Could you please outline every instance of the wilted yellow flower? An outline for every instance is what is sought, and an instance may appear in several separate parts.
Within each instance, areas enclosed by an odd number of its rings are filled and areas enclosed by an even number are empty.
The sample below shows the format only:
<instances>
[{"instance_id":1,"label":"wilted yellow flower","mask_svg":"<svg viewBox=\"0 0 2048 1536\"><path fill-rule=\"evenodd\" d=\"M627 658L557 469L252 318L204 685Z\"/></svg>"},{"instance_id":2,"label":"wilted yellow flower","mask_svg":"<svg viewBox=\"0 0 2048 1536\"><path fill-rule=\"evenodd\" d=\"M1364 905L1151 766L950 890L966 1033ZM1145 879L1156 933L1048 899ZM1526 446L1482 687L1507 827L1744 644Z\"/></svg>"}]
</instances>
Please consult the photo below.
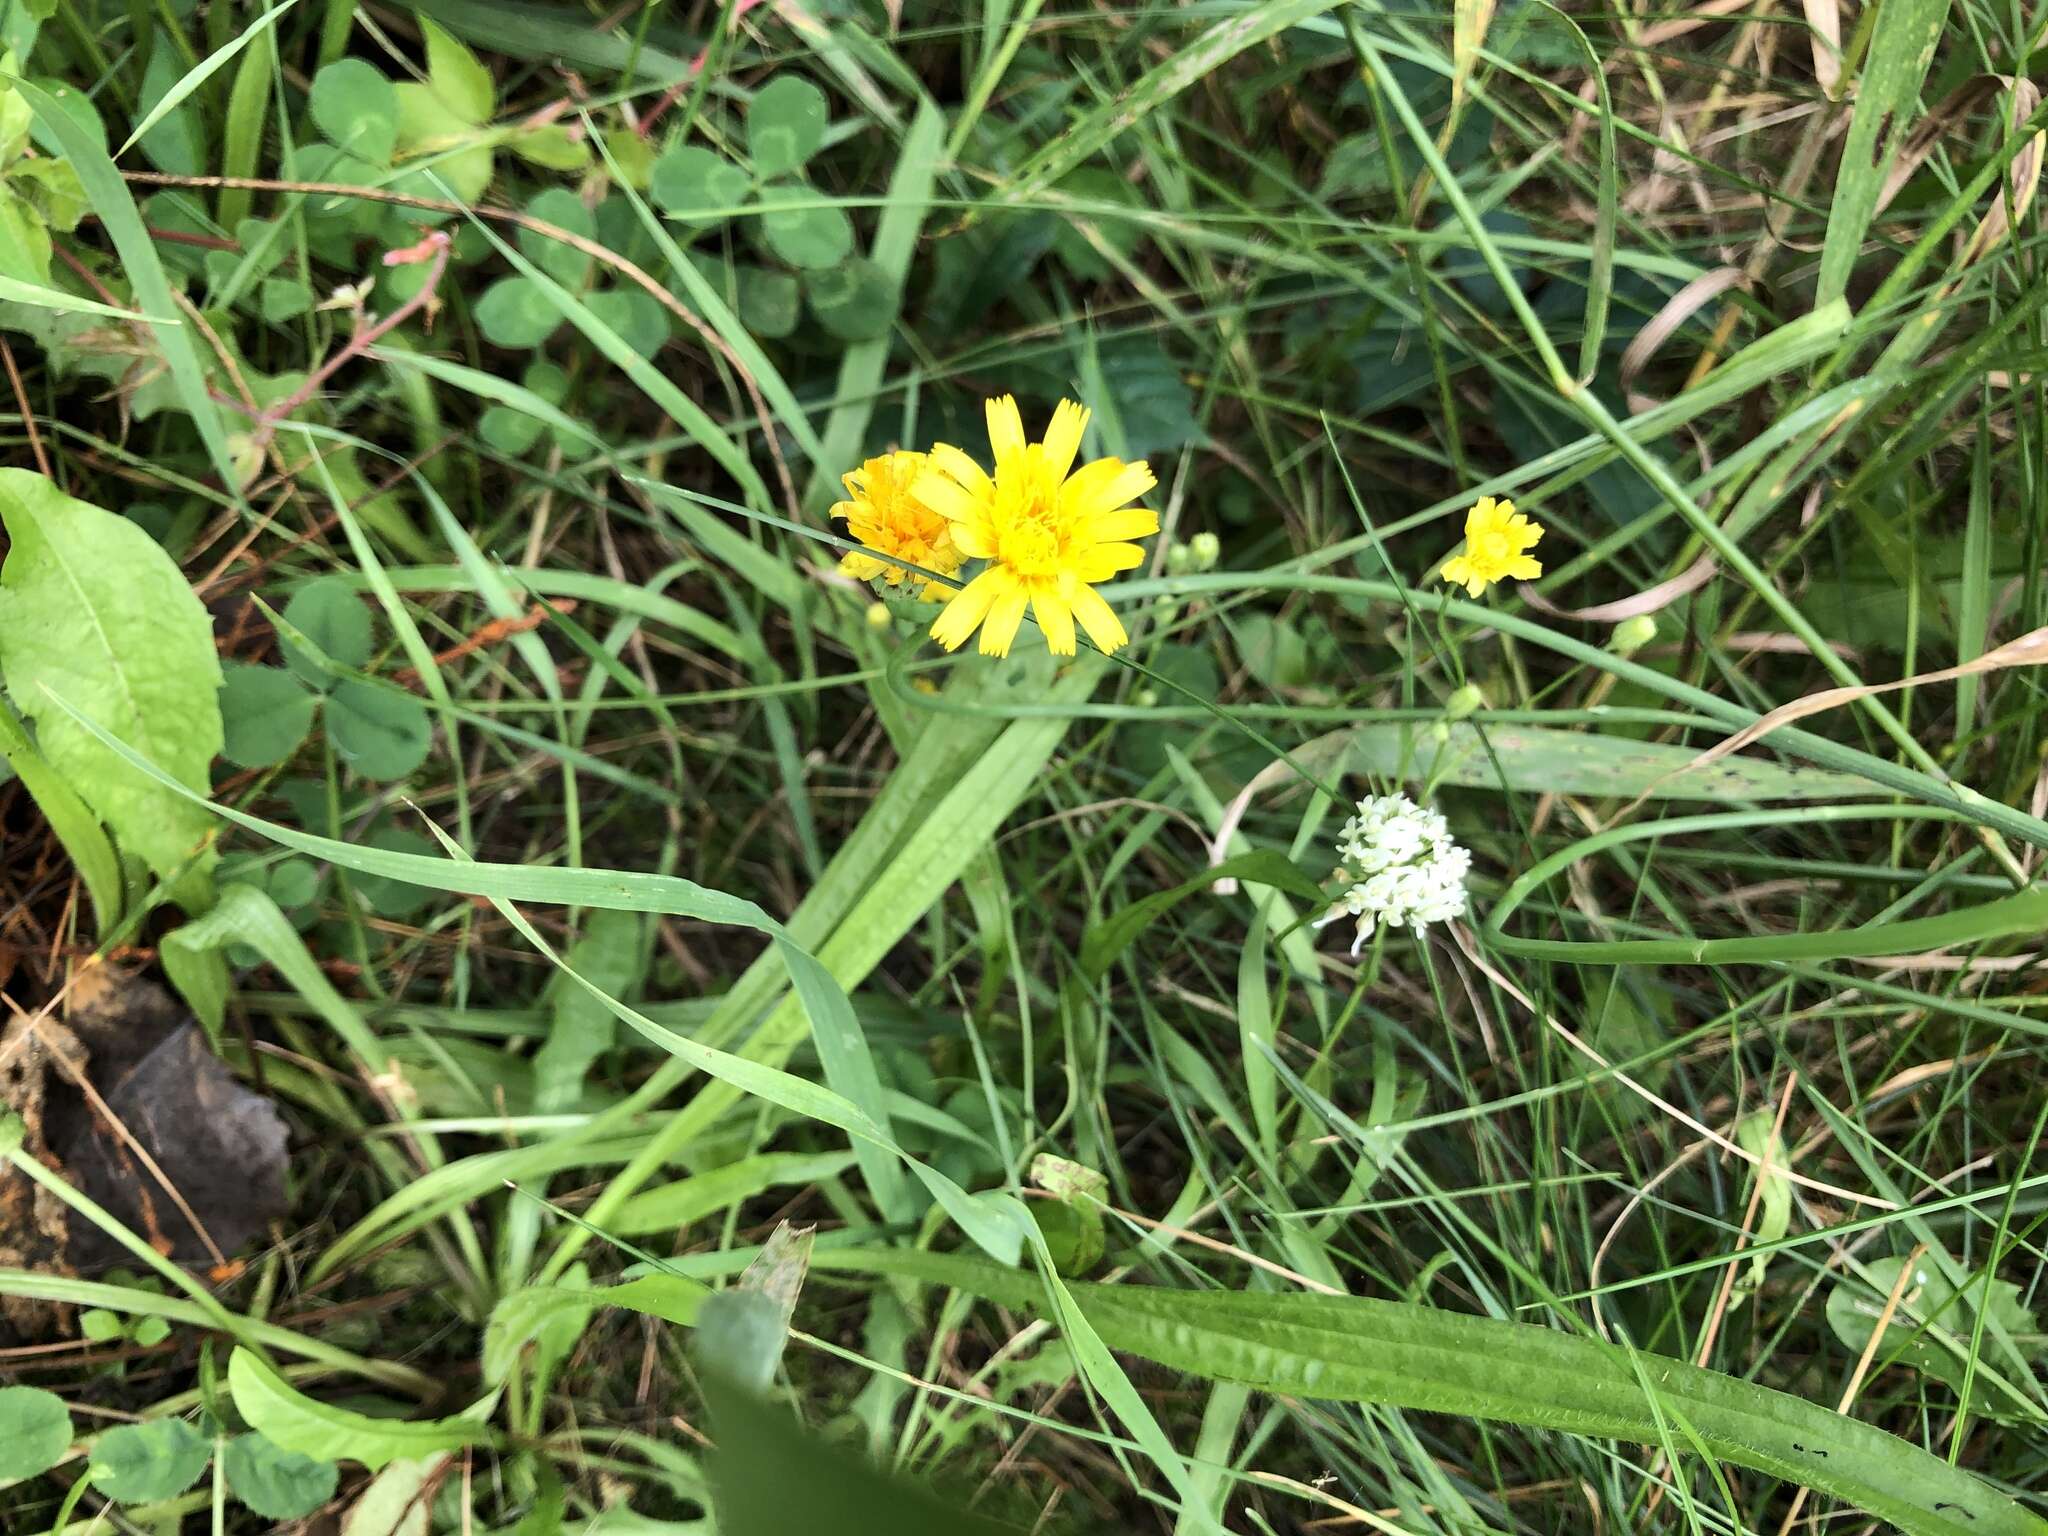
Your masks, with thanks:
<instances>
[{"instance_id":1,"label":"wilted yellow flower","mask_svg":"<svg viewBox=\"0 0 2048 1536\"><path fill-rule=\"evenodd\" d=\"M1467 515L1464 552L1446 562L1440 570L1440 579L1465 586L1470 596L1478 597L1489 584L1510 578L1530 580L1541 575L1542 564L1524 553L1540 540L1545 530L1527 516L1517 513L1512 501L1481 497Z\"/></svg>"},{"instance_id":2,"label":"wilted yellow flower","mask_svg":"<svg viewBox=\"0 0 2048 1536\"><path fill-rule=\"evenodd\" d=\"M953 542L965 557L987 559L988 567L947 602L930 633L950 651L980 627L980 652L1005 657L1029 605L1054 655L1076 654L1075 620L1101 650L1111 653L1128 642L1125 629L1094 586L1142 563L1143 551L1130 541L1159 531L1157 514L1129 504L1156 484L1149 465L1104 458L1073 468L1090 412L1072 401L1060 401L1042 442L1027 442L1015 398L1004 396L987 402L986 415L994 462L993 477L955 446L935 445L916 488L919 498L942 512L951 523Z\"/></svg>"},{"instance_id":3,"label":"wilted yellow flower","mask_svg":"<svg viewBox=\"0 0 2048 1536\"><path fill-rule=\"evenodd\" d=\"M913 485L927 470L926 454L902 450L871 459L842 478L850 499L834 504L830 515L847 521L850 535L875 554L846 551L839 566L845 574L863 580L881 579L891 586L913 585L919 597L936 602L943 594L931 578L905 566L915 566L950 577L963 559L944 516L913 494Z\"/></svg>"}]
</instances>

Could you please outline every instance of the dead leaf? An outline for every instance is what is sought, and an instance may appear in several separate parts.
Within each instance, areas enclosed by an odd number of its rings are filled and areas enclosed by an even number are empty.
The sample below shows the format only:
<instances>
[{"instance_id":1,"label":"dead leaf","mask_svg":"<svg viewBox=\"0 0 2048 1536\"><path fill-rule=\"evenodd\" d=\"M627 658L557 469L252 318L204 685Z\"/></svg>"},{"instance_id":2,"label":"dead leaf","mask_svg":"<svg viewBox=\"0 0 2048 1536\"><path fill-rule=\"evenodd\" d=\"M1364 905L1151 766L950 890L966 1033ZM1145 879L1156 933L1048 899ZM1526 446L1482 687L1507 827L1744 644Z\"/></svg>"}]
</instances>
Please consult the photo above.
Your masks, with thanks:
<instances>
[{"instance_id":1,"label":"dead leaf","mask_svg":"<svg viewBox=\"0 0 2048 1536\"><path fill-rule=\"evenodd\" d=\"M132 1031L116 1048L94 1050L91 1079L101 1103L84 1100L52 1137L76 1185L169 1257L189 1265L219 1264L290 1209L284 1176L287 1129L270 1101L244 1088L208 1049L202 1030L149 981L130 985ZM96 1227L74 1222L69 1256L82 1270L123 1262L131 1257ZM166 1016L178 1021L165 1033ZM148 1041L138 1057L135 1044Z\"/></svg>"},{"instance_id":2,"label":"dead leaf","mask_svg":"<svg viewBox=\"0 0 2048 1536\"><path fill-rule=\"evenodd\" d=\"M98 964L77 972L63 994L64 1018L49 1010L19 1013L0 1033L0 1103L23 1117L26 1149L169 1257L213 1270L289 1209L284 1180L286 1128L270 1101L244 1088L208 1049L199 1027L160 985L116 965ZM133 1255L16 1172L0 1170L0 1265L62 1275L133 1261ZM45 1337L63 1327L65 1308L0 1296L0 1318L25 1337Z\"/></svg>"}]
</instances>

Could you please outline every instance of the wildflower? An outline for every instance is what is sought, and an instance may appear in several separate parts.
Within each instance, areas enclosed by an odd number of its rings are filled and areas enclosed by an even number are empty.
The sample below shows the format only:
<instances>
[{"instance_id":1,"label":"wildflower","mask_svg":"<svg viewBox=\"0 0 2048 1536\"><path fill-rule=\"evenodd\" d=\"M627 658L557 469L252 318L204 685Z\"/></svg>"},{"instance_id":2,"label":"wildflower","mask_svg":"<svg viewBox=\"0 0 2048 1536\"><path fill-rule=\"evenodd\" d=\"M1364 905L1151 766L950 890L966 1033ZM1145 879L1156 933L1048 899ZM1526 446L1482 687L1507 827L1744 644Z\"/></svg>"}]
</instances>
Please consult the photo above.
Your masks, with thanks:
<instances>
[{"instance_id":1,"label":"wildflower","mask_svg":"<svg viewBox=\"0 0 2048 1536\"><path fill-rule=\"evenodd\" d=\"M1380 924L1420 927L1460 916L1466 907L1465 883L1471 868L1471 855L1453 841L1445 818L1435 810L1421 808L1404 794L1362 799L1339 835L1340 875L1355 880L1317 927L1348 917L1356 920L1356 934L1350 953L1356 954Z\"/></svg>"},{"instance_id":2,"label":"wildflower","mask_svg":"<svg viewBox=\"0 0 2048 1536\"><path fill-rule=\"evenodd\" d=\"M1541 575L1542 564L1525 553L1542 538L1545 529L1526 516L1516 512L1513 502L1482 496L1471 509L1466 519L1464 552L1444 563L1439 579L1465 586L1470 596L1478 597L1488 585L1508 578L1531 579Z\"/></svg>"},{"instance_id":3,"label":"wildflower","mask_svg":"<svg viewBox=\"0 0 2048 1536\"><path fill-rule=\"evenodd\" d=\"M958 648L979 626L982 655L1006 656L1029 605L1055 656L1076 653L1075 622L1107 653L1128 643L1124 627L1094 586L1142 563L1143 553L1131 540L1158 532L1157 514L1129 504L1155 486L1149 466L1104 457L1073 468L1090 412L1072 401L1061 401L1041 442L1027 442L1015 398L1003 396L985 406L995 472L987 475L966 453L947 444L934 445L927 470L915 484L916 495L950 520L953 543L964 556L988 560L986 568L947 602L930 632L948 651Z\"/></svg>"},{"instance_id":4,"label":"wildflower","mask_svg":"<svg viewBox=\"0 0 2048 1536\"><path fill-rule=\"evenodd\" d=\"M902 450L871 459L842 478L850 500L835 503L830 515L847 521L850 535L875 554L851 550L843 556L840 569L846 574L865 581L879 579L891 586L914 585L920 598L937 602L942 594L931 577L906 567L915 566L948 577L959 568L962 558L945 517L914 495L913 486L927 470L926 454Z\"/></svg>"}]
</instances>

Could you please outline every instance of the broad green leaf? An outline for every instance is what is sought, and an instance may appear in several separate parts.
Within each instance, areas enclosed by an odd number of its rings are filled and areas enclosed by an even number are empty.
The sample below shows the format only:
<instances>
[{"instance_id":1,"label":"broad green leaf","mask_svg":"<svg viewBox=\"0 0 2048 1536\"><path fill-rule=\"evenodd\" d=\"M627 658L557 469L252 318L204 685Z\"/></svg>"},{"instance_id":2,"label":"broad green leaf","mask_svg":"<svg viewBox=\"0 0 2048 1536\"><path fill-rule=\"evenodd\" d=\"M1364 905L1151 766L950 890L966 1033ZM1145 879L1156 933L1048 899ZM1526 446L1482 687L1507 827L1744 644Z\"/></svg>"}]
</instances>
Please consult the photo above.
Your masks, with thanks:
<instances>
[{"instance_id":1,"label":"broad green leaf","mask_svg":"<svg viewBox=\"0 0 2048 1536\"><path fill-rule=\"evenodd\" d=\"M211 1458L212 1444L181 1418L160 1418L116 1428L102 1435L92 1448L89 1473L93 1486L108 1499L121 1503L150 1503L174 1497L195 1483Z\"/></svg>"},{"instance_id":2,"label":"broad green leaf","mask_svg":"<svg viewBox=\"0 0 2048 1536\"><path fill-rule=\"evenodd\" d=\"M473 203L481 198L492 180L496 164L491 139L485 130L445 102L429 85L408 81L397 84L397 154L402 164L421 163L393 182L393 189L416 195ZM412 215L425 223L440 219L440 214Z\"/></svg>"},{"instance_id":3,"label":"broad green leaf","mask_svg":"<svg viewBox=\"0 0 2048 1536\"><path fill-rule=\"evenodd\" d=\"M282 278L265 278L259 290L259 309L266 322L276 324L305 313L313 307L314 295L310 286L296 279Z\"/></svg>"},{"instance_id":4,"label":"broad green leaf","mask_svg":"<svg viewBox=\"0 0 2048 1536\"><path fill-rule=\"evenodd\" d=\"M1233 878L1283 890L1313 904L1324 901L1322 889L1282 854L1268 849L1234 857L1175 887L1147 895L1118 909L1110 918L1085 933L1079 956L1082 971L1091 978L1100 977L1146 927L1183 900L1208 892L1218 880Z\"/></svg>"},{"instance_id":5,"label":"broad green leaf","mask_svg":"<svg viewBox=\"0 0 2048 1536\"><path fill-rule=\"evenodd\" d=\"M0 469L0 517L12 542L0 575L0 671L17 706L36 723L38 752L112 831L118 844L167 877L200 853L209 831L205 810L127 765L66 710L53 707L57 698L130 746L195 794L206 795L212 759L221 751L220 673L209 616L168 554L133 522L62 494L46 479L24 469Z\"/></svg>"},{"instance_id":6,"label":"broad green leaf","mask_svg":"<svg viewBox=\"0 0 2048 1536\"><path fill-rule=\"evenodd\" d=\"M468 46L431 18L419 17L426 44L428 82L433 92L448 108L473 125L487 122L496 110L496 90L491 75Z\"/></svg>"},{"instance_id":7,"label":"broad green leaf","mask_svg":"<svg viewBox=\"0 0 2048 1536\"><path fill-rule=\"evenodd\" d=\"M282 1449L296 1451L314 1460L355 1460L375 1471L391 1461L490 1441L491 1433L483 1424L463 1417L420 1422L377 1418L317 1401L299 1392L254 1354L238 1346L229 1359L228 1380L235 1406L243 1419Z\"/></svg>"},{"instance_id":8,"label":"broad green leaf","mask_svg":"<svg viewBox=\"0 0 2048 1536\"><path fill-rule=\"evenodd\" d=\"M615 333L642 358L652 358L668 340L670 329L667 313L653 297L637 286L612 288L592 294L587 301L588 312L598 321Z\"/></svg>"},{"instance_id":9,"label":"broad green leaf","mask_svg":"<svg viewBox=\"0 0 2048 1536\"><path fill-rule=\"evenodd\" d=\"M769 188L763 195L768 208L760 216L762 238L777 257L797 268L831 267L845 260L852 252L854 234L852 224L845 212L810 189L792 182Z\"/></svg>"},{"instance_id":10,"label":"broad green leaf","mask_svg":"<svg viewBox=\"0 0 2048 1536\"><path fill-rule=\"evenodd\" d=\"M637 192L648 191L652 171L657 155L652 145L631 127L600 128L597 138L602 148L604 158L610 162L618 178Z\"/></svg>"},{"instance_id":11,"label":"broad green leaf","mask_svg":"<svg viewBox=\"0 0 2048 1536\"><path fill-rule=\"evenodd\" d=\"M0 1480L20 1480L38 1476L61 1461L73 1442L73 1424L63 1400L47 1390L23 1386L0 1387Z\"/></svg>"},{"instance_id":12,"label":"broad green leaf","mask_svg":"<svg viewBox=\"0 0 2048 1536\"><path fill-rule=\"evenodd\" d=\"M2048 1525L1988 1483L1909 1442L1821 1405L1675 1359L1638 1353L1545 1325L1501 1321L1404 1302L1314 1294L1205 1291L1074 1283L1065 1289L1105 1344L1183 1373L1279 1394L1498 1420L1646 1444L1665 1440L1664 1421L1679 1414L1711 1455L1839 1498L1914 1536L2044 1536ZM819 1250L816 1266L914 1275L1048 1315L1052 1310L1035 1278L972 1258L902 1251ZM1655 1383L1658 1402L1644 1395L1645 1379Z\"/></svg>"},{"instance_id":13,"label":"broad green leaf","mask_svg":"<svg viewBox=\"0 0 2048 1536\"><path fill-rule=\"evenodd\" d=\"M478 327L492 344L508 350L526 350L539 346L560 327L564 316L537 285L520 275L500 278L478 298L474 311Z\"/></svg>"},{"instance_id":14,"label":"broad green leaf","mask_svg":"<svg viewBox=\"0 0 2048 1536\"><path fill-rule=\"evenodd\" d=\"M14 164L23 154L29 142L34 118L33 111L20 96L0 82L0 170L11 170ZM0 40L0 46L6 46L6 52L0 55L0 70L11 76L19 72L23 51Z\"/></svg>"},{"instance_id":15,"label":"broad green leaf","mask_svg":"<svg viewBox=\"0 0 2048 1536\"><path fill-rule=\"evenodd\" d=\"M771 339L786 337L794 331L800 316L801 292L797 278L788 273L751 265L740 268L737 274L737 312L742 323L755 335ZM889 301L893 307L893 291Z\"/></svg>"},{"instance_id":16,"label":"broad green leaf","mask_svg":"<svg viewBox=\"0 0 2048 1536\"><path fill-rule=\"evenodd\" d=\"M897 290L887 273L871 260L856 256L834 265L805 272L803 280L805 293L816 316L829 333L849 341L873 340L887 335L895 322Z\"/></svg>"},{"instance_id":17,"label":"broad green leaf","mask_svg":"<svg viewBox=\"0 0 2048 1536\"><path fill-rule=\"evenodd\" d=\"M312 120L330 144L376 166L388 165L398 143L399 101L396 87L374 65L357 58L343 58L323 67L314 78L308 104Z\"/></svg>"},{"instance_id":18,"label":"broad green leaf","mask_svg":"<svg viewBox=\"0 0 2048 1536\"><path fill-rule=\"evenodd\" d=\"M324 689L334 684L333 668L358 669L368 662L375 646L372 614L352 585L339 576L322 576L298 587L282 612L283 621L319 652L314 656L289 636L281 636L281 650L291 670L313 687Z\"/></svg>"},{"instance_id":19,"label":"broad green leaf","mask_svg":"<svg viewBox=\"0 0 2048 1536\"><path fill-rule=\"evenodd\" d=\"M1427 726L1373 725L1357 730L1352 763L1358 770L1386 777L1498 790L1585 795L1622 799L1637 797L1726 802L1832 800L1868 795L1871 784L1852 775L1813 768L1784 766L1764 758L1730 755L1697 770L1688 767L1700 754L1697 749L1539 726L1489 724L1483 718L1453 725L1440 744Z\"/></svg>"},{"instance_id":20,"label":"broad green leaf","mask_svg":"<svg viewBox=\"0 0 2048 1536\"><path fill-rule=\"evenodd\" d=\"M0 185L0 274L31 295L50 291L52 242L44 221L31 204L10 188Z\"/></svg>"},{"instance_id":21,"label":"broad green leaf","mask_svg":"<svg viewBox=\"0 0 2048 1536\"><path fill-rule=\"evenodd\" d=\"M828 122L828 104L823 92L802 76L783 72L758 92L746 110L747 147L756 176L764 180L782 176L803 166L821 147Z\"/></svg>"},{"instance_id":22,"label":"broad green leaf","mask_svg":"<svg viewBox=\"0 0 2048 1536\"><path fill-rule=\"evenodd\" d=\"M0 699L0 755L33 800L71 859L89 893L101 931L109 930L119 919L126 899L119 859L98 817L83 802L69 783L36 751L11 708Z\"/></svg>"},{"instance_id":23,"label":"broad green leaf","mask_svg":"<svg viewBox=\"0 0 2048 1536\"><path fill-rule=\"evenodd\" d=\"M232 661L224 664L220 698L224 732L222 756L240 768L264 768L286 760L298 749L311 729L318 701L301 681L283 668Z\"/></svg>"},{"instance_id":24,"label":"broad green leaf","mask_svg":"<svg viewBox=\"0 0 2048 1536\"><path fill-rule=\"evenodd\" d=\"M563 172L581 171L590 161L592 152L588 140L576 136L567 124L556 122L520 125L507 140L508 148L528 163Z\"/></svg>"},{"instance_id":25,"label":"broad green leaf","mask_svg":"<svg viewBox=\"0 0 2048 1536\"><path fill-rule=\"evenodd\" d=\"M340 1470L332 1460L320 1460L280 1447L260 1432L250 1431L228 1441L222 1456L222 1468L231 1492L244 1505L269 1521L301 1520L334 1497Z\"/></svg>"},{"instance_id":26,"label":"broad green leaf","mask_svg":"<svg viewBox=\"0 0 2048 1536\"><path fill-rule=\"evenodd\" d=\"M484 442L499 453L514 457L524 456L538 443L545 429L541 421L528 413L507 406L495 405L486 409L478 419L477 430Z\"/></svg>"},{"instance_id":27,"label":"broad green leaf","mask_svg":"<svg viewBox=\"0 0 2048 1536\"><path fill-rule=\"evenodd\" d=\"M747 199L751 184L746 172L706 147L682 144L666 151L653 163L647 192L654 204L673 217L704 227L723 221Z\"/></svg>"},{"instance_id":28,"label":"broad green leaf","mask_svg":"<svg viewBox=\"0 0 2048 1536\"><path fill-rule=\"evenodd\" d=\"M326 725L329 742L351 767L366 778L385 781L405 778L423 764L432 746L432 724L423 700L391 685L350 678L338 684L326 699Z\"/></svg>"},{"instance_id":29,"label":"broad green leaf","mask_svg":"<svg viewBox=\"0 0 2048 1536\"><path fill-rule=\"evenodd\" d=\"M522 227L516 236L520 247L527 257L562 284L572 289L581 287L591 270L592 258L584 252L557 239L546 237ZM526 205L528 215L588 239L596 234L595 221L591 211L576 193L563 186L545 188Z\"/></svg>"}]
</instances>

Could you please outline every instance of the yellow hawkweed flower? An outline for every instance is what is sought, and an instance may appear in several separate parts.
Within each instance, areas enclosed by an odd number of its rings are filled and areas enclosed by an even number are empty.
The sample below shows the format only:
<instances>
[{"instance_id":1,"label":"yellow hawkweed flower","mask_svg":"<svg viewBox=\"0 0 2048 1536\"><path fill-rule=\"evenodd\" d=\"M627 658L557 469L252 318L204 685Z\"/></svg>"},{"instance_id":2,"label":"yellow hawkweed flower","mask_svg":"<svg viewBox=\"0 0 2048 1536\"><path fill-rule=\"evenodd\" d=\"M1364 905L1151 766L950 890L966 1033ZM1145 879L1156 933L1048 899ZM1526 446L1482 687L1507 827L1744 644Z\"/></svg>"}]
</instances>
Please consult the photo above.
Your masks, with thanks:
<instances>
[{"instance_id":1,"label":"yellow hawkweed flower","mask_svg":"<svg viewBox=\"0 0 2048 1536\"><path fill-rule=\"evenodd\" d=\"M1516 512L1512 501L1481 497L1467 515L1464 552L1444 563L1439 579L1464 586L1472 597L1480 596L1488 585L1510 578L1530 580L1541 575L1541 563L1524 553L1539 541L1546 530L1526 516Z\"/></svg>"},{"instance_id":2,"label":"yellow hawkweed flower","mask_svg":"<svg viewBox=\"0 0 2048 1536\"><path fill-rule=\"evenodd\" d=\"M905 566L915 566L950 577L963 560L945 517L913 494L913 484L928 470L926 454L900 451L870 459L842 479L850 500L835 503L830 515L847 521L850 535L876 554L846 551L839 569L860 581L880 579L892 586L914 585L920 598L936 602L942 594L931 578Z\"/></svg>"},{"instance_id":3,"label":"yellow hawkweed flower","mask_svg":"<svg viewBox=\"0 0 2048 1536\"><path fill-rule=\"evenodd\" d=\"M934 445L928 470L916 483L916 494L950 520L954 545L966 556L988 560L989 566L950 599L931 628L932 636L951 651L981 627L980 652L1006 657L1029 605L1055 656L1076 653L1075 620L1104 653L1127 644L1128 634L1094 586L1140 564L1144 553L1130 541L1159 531L1157 514L1129 504L1157 483L1148 465L1104 458L1073 468L1090 412L1074 402L1061 400L1042 442L1027 442L1015 398L1004 396L987 402L986 415L994 462L993 477L955 446Z\"/></svg>"}]
</instances>

